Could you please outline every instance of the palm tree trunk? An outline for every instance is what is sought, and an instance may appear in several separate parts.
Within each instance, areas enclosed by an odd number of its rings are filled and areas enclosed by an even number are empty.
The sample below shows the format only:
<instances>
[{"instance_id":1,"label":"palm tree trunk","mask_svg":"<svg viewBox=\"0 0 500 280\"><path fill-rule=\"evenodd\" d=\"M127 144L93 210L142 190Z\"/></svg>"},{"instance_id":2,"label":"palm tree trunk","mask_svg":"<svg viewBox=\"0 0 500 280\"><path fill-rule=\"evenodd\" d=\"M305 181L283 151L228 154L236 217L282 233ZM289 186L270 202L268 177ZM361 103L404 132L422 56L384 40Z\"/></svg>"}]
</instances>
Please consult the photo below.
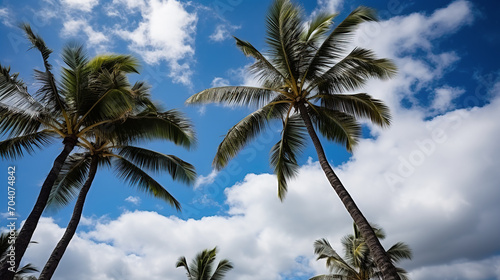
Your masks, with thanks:
<instances>
[{"instance_id":1,"label":"palm tree trunk","mask_svg":"<svg viewBox=\"0 0 500 280\"><path fill-rule=\"evenodd\" d=\"M54 249L50 256L41 273L38 280L47 280L51 279L63 255L76 231L78 225L82 214L83 208L87 194L90 188L96 174L98 166L98 157L94 155L91 161L88 177L81 189L76 202L72 216L65 231L63 236Z\"/></svg>"},{"instance_id":2,"label":"palm tree trunk","mask_svg":"<svg viewBox=\"0 0 500 280\"><path fill-rule=\"evenodd\" d=\"M320 141L315 131L305 106L303 103L299 105L299 111L301 116L305 123L308 132L312 140L317 153L320 164L328 180L342 202L355 223L358 227L368 246L373 256L376 263L382 274L384 280L400 280L399 276L395 267L387 254L369 223L362 213L333 170L328 162Z\"/></svg>"},{"instance_id":3,"label":"palm tree trunk","mask_svg":"<svg viewBox=\"0 0 500 280\"><path fill-rule=\"evenodd\" d=\"M31 240L33 234L36 228L40 218L46 206L53 185L58 176L63 165L66 159L77 143L77 138L72 135L67 137L63 140L64 148L54 161L53 166L46 178L42 186L36 202L31 212L27 218L16 239L15 244L15 266L13 270L16 271L25 252ZM13 271L9 270L10 264L5 261L2 265L0 272L0 279L5 280L12 280L16 274Z\"/></svg>"}]
</instances>

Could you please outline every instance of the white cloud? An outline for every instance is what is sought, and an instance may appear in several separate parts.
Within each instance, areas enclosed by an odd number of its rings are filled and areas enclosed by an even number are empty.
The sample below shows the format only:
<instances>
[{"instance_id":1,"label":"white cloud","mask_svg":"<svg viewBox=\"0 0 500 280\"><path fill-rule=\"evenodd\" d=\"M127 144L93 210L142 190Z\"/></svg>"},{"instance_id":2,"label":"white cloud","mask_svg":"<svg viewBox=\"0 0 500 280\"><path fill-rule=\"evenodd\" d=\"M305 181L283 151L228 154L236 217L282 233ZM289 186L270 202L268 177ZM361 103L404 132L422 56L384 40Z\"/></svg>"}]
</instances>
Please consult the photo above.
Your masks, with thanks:
<instances>
[{"instance_id":1,"label":"white cloud","mask_svg":"<svg viewBox=\"0 0 500 280\"><path fill-rule=\"evenodd\" d=\"M198 176L194 185L195 190L201 186L210 184L214 182L219 172L216 170L212 170L211 173L206 176L201 176L203 175Z\"/></svg>"},{"instance_id":2,"label":"white cloud","mask_svg":"<svg viewBox=\"0 0 500 280\"><path fill-rule=\"evenodd\" d=\"M452 106L452 101L461 95L465 92L465 90L460 88L447 87L443 87L435 89L435 96L433 100L430 108L435 110L439 113L449 111L447 110L452 109L453 105Z\"/></svg>"},{"instance_id":3,"label":"white cloud","mask_svg":"<svg viewBox=\"0 0 500 280\"><path fill-rule=\"evenodd\" d=\"M126 40L131 41L130 49L138 53L148 64L154 64L164 61L168 62L170 70L169 76L176 82L188 85L192 74L189 61L194 54L194 36L196 32L196 25L198 18L195 12L189 13L184 6L188 5L175 0L160 1L158 0L151 0L144 4L136 5L140 8L142 19L135 30L118 30L117 34ZM132 2L126 1L127 7L133 7Z\"/></svg>"},{"instance_id":4,"label":"white cloud","mask_svg":"<svg viewBox=\"0 0 500 280\"><path fill-rule=\"evenodd\" d=\"M141 201L140 197L136 196L130 196L126 198L125 201L129 202L137 206L138 205L140 205Z\"/></svg>"},{"instance_id":5,"label":"white cloud","mask_svg":"<svg viewBox=\"0 0 500 280\"><path fill-rule=\"evenodd\" d=\"M0 8L0 20L2 23L3 24L10 27L13 27L12 18L11 13L12 15L12 10L11 12L8 8L4 7L5 8Z\"/></svg>"},{"instance_id":6,"label":"white cloud","mask_svg":"<svg viewBox=\"0 0 500 280\"><path fill-rule=\"evenodd\" d=\"M97 5L99 1L97 0L61 0L61 4L68 8L85 12L90 12Z\"/></svg>"},{"instance_id":7,"label":"white cloud","mask_svg":"<svg viewBox=\"0 0 500 280\"><path fill-rule=\"evenodd\" d=\"M218 42L231 38L232 34L231 33L240 28L239 26L235 26L227 24L220 24L216 26L214 33L209 36L210 40L217 42Z\"/></svg>"},{"instance_id":8,"label":"white cloud","mask_svg":"<svg viewBox=\"0 0 500 280\"><path fill-rule=\"evenodd\" d=\"M324 12L332 14L338 13L341 8L342 8L344 0L317 0L317 6L315 10L313 11L312 16L313 16L321 12Z\"/></svg>"},{"instance_id":9,"label":"white cloud","mask_svg":"<svg viewBox=\"0 0 500 280\"><path fill-rule=\"evenodd\" d=\"M211 85L213 87L220 87L227 86L229 85L229 81L226 79L220 77L216 77L212 80Z\"/></svg>"},{"instance_id":10,"label":"white cloud","mask_svg":"<svg viewBox=\"0 0 500 280\"><path fill-rule=\"evenodd\" d=\"M103 32L97 31L93 28L87 20L83 19L69 19L63 23L63 28L61 31L61 35L65 37L78 37L83 33L86 37L86 42L89 47L94 47L101 51L105 50L106 46L105 44L109 42L110 40Z\"/></svg>"}]
</instances>

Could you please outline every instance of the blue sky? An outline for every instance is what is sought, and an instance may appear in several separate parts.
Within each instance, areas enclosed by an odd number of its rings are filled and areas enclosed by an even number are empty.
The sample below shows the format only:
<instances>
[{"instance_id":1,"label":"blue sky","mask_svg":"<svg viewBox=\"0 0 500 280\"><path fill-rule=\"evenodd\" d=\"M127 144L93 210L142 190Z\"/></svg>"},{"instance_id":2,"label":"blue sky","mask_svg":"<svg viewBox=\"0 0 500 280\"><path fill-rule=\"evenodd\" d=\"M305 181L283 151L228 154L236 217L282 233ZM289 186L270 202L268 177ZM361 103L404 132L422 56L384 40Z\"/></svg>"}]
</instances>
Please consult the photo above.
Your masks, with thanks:
<instances>
[{"instance_id":1,"label":"blue sky","mask_svg":"<svg viewBox=\"0 0 500 280\"><path fill-rule=\"evenodd\" d=\"M19 1L3 0L0 4L0 62L18 72L34 93L33 70L42 68L40 54L30 49L17 26L18 22L28 21L54 51L51 61L57 70L62 62L58 55L65 44L76 41L85 44L89 55L106 52L129 53L141 59L141 74L129 77L133 80L145 80L152 84L152 96L168 108L179 108L194 122L199 142L195 150L187 151L167 143L146 143L142 146L165 153L174 154L194 164L200 177L194 188L171 182L168 176L155 176L182 204L184 212L178 213L163 202L143 194L119 181L111 171L99 171L89 194L80 227L53 279L184 279L184 272L174 267L176 259L183 254L189 259L204 248L219 246L221 258L229 258L236 266L227 279L303 279L325 272L324 263L315 261L312 246L315 239L326 237L340 251L340 237L351 232L351 221L320 170L311 144L300 159L301 170L283 204L277 197L277 184L268 163L269 148L277 141L278 127L272 127L244 150L220 173L212 172L211 162L218 144L227 130L250 111L245 108L232 108L214 105L187 107L183 103L190 95L213 86L257 83L246 70L251 61L236 48L232 35L251 42L259 49L265 48L265 17L270 1L228 0L204 1L63 0ZM319 11L339 12L337 23L358 5L366 5L378 9L381 22L363 25L353 41L355 46L371 48L381 57L393 59L400 71L392 81L371 81L364 90L390 105L395 123L388 129L382 130L365 125L365 138L351 156L339 145L323 142L328 158L368 219L384 228L388 235L383 244L387 247L400 240L407 243L414 249L414 260L401 264L410 271L412 279L500 279L500 244L494 240L500 235L498 172L500 148L496 140L500 135L500 74L497 55L500 48L499 20L495 13L500 5L491 1L362 1L320 0L298 1L304 8L306 18ZM29 214L40 187L61 145L57 144L17 161L2 160L1 169L16 165L17 209L21 221ZM72 209L71 205L57 212L47 211L33 238L40 243L30 246L25 259L41 268L67 224Z\"/></svg>"}]
</instances>

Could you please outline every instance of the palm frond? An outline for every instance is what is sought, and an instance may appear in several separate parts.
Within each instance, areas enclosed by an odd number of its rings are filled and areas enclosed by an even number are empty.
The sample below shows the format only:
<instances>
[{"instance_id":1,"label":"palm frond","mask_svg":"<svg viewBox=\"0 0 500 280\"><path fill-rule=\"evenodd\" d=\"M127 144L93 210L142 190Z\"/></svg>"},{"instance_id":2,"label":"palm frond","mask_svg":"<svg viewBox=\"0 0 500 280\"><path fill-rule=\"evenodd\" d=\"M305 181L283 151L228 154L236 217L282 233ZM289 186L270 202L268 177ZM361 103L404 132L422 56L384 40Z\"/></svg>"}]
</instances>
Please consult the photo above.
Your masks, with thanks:
<instances>
[{"instance_id":1,"label":"palm frond","mask_svg":"<svg viewBox=\"0 0 500 280\"><path fill-rule=\"evenodd\" d=\"M307 74L304 78L304 80L312 80L319 76L327 69L333 66L336 60L338 60L346 51L346 47L350 44L355 32L361 23L377 20L376 12L372 9L366 7L360 6L350 13L329 35L324 41L315 53L314 57L310 60Z\"/></svg>"},{"instance_id":2,"label":"palm frond","mask_svg":"<svg viewBox=\"0 0 500 280\"><path fill-rule=\"evenodd\" d=\"M256 60L249 68L250 73L254 75L260 82L266 83L268 87L279 88L283 83L285 79L286 81L285 75L275 68L276 67L250 43L239 39L235 37L236 44L240 49L246 56L250 56L256 59Z\"/></svg>"},{"instance_id":3,"label":"palm frond","mask_svg":"<svg viewBox=\"0 0 500 280\"><path fill-rule=\"evenodd\" d=\"M376 99L365 93L360 93L358 94L343 94L321 95L316 96L321 102L322 106L331 110L340 111L353 116L356 118L367 118L373 123L383 127L390 125L391 117L389 109L382 101Z\"/></svg>"},{"instance_id":4,"label":"palm frond","mask_svg":"<svg viewBox=\"0 0 500 280\"><path fill-rule=\"evenodd\" d=\"M245 147L245 145L255 138L264 129L266 124L272 119L281 117L285 111L287 104L282 103L274 105L268 105L255 111L244 118L231 128L219 145L213 162L214 167L219 170L223 168L232 158L236 156L239 151Z\"/></svg>"},{"instance_id":5,"label":"palm frond","mask_svg":"<svg viewBox=\"0 0 500 280\"><path fill-rule=\"evenodd\" d=\"M393 262L399 262L400 260L407 259L411 259L412 257L412 251L410 247L406 244L402 242L398 242L392 246L391 247L387 252L389 256Z\"/></svg>"},{"instance_id":6,"label":"palm frond","mask_svg":"<svg viewBox=\"0 0 500 280\"><path fill-rule=\"evenodd\" d=\"M140 64L137 58L130 55L114 54L108 54L106 55L99 55L95 57L88 62L88 66L92 71L96 73L103 72L112 72L116 71L126 73L139 73L138 69Z\"/></svg>"},{"instance_id":7,"label":"palm frond","mask_svg":"<svg viewBox=\"0 0 500 280\"><path fill-rule=\"evenodd\" d=\"M319 42L320 39L329 31L332 24L332 20L336 17L336 14L323 13L319 13L308 23L307 28L304 29L301 35L301 40L307 44L311 45L312 47Z\"/></svg>"},{"instance_id":8,"label":"palm frond","mask_svg":"<svg viewBox=\"0 0 500 280\"><path fill-rule=\"evenodd\" d=\"M167 155L150 150L132 146L126 146L121 148L118 154L130 161L142 169L147 169L157 173L162 171L166 171L171 175L173 179L189 184L193 184L196 178L196 173L193 165L190 164L173 155Z\"/></svg>"},{"instance_id":9,"label":"palm frond","mask_svg":"<svg viewBox=\"0 0 500 280\"><path fill-rule=\"evenodd\" d=\"M180 256L176 264L176 268L183 267L186 269L188 277L192 274L191 273L189 267L189 266L185 257L184 256Z\"/></svg>"},{"instance_id":10,"label":"palm frond","mask_svg":"<svg viewBox=\"0 0 500 280\"><path fill-rule=\"evenodd\" d=\"M50 55L53 52L46 45L43 39L39 35L35 34L28 23L24 23L20 25L24 31L28 40L32 43L32 48L36 48L41 54L43 59L45 70L44 72L39 71L35 70L35 77L41 85L38 91L40 97L39 99L41 103L45 103L47 108L58 111L65 111L65 105L60 96L58 90L54 77L51 71L52 67L48 60Z\"/></svg>"},{"instance_id":11,"label":"palm frond","mask_svg":"<svg viewBox=\"0 0 500 280\"><path fill-rule=\"evenodd\" d=\"M43 115L33 115L29 113L7 105L0 102L0 132L4 134L8 133L10 137L14 137L26 134L31 134L37 132L40 128L42 124L39 120Z\"/></svg>"},{"instance_id":12,"label":"palm frond","mask_svg":"<svg viewBox=\"0 0 500 280\"><path fill-rule=\"evenodd\" d=\"M30 95L27 90L27 87L24 82L20 79L18 79L19 73L10 73L10 67L5 67L0 64L0 101L9 104L14 107L34 111L40 110L44 107Z\"/></svg>"},{"instance_id":13,"label":"palm frond","mask_svg":"<svg viewBox=\"0 0 500 280\"><path fill-rule=\"evenodd\" d=\"M70 203L78 194L86 180L90 167L91 157L89 153L75 153L70 155L64 163L60 173L53 186L47 204L50 209L58 209Z\"/></svg>"},{"instance_id":14,"label":"palm frond","mask_svg":"<svg viewBox=\"0 0 500 280\"><path fill-rule=\"evenodd\" d=\"M179 202L160 184L156 181L140 168L129 161L121 157L114 160L118 162L114 165L118 177L127 182L131 185L136 186L139 190L152 195L165 201L175 208L180 211L181 207Z\"/></svg>"},{"instance_id":15,"label":"palm frond","mask_svg":"<svg viewBox=\"0 0 500 280\"><path fill-rule=\"evenodd\" d=\"M284 121L284 126L281 134L281 138L272 148L270 154L270 163L273 168L278 180L278 197L282 200L284 199L287 191L287 180L288 180L296 176L298 171L297 154L300 154L304 149L307 142L306 139L307 133L303 122L299 115L293 115Z\"/></svg>"},{"instance_id":16,"label":"palm frond","mask_svg":"<svg viewBox=\"0 0 500 280\"><path fill-rule=\"evenodd\" d=\"M210 279L211 280L222 280L227 272L234 268L233 264L228 260L226 259L222 259L218 264L215 270Z\"/></svg>"},{"instance_id":17,"label":"palm frond","mask_svg":"<svg viewBox=\"0 0 500 280\"><path fill-rule=\"evenodd\" d=\"M14 137L4 140L0 142L0 157L7 159L11 159L15 160L23 156L25 151L26 152L31 155L35 149L40 149L44 146L48 145L52 142L53 138L53 134L46 131L42 131L29 134L25 134L20 136Z\"/></svg>"},{"instance_id":18,"label":"palm frond","mask_svg":"<svg viewBox=\"0 0 500 280\"><path fill-rule=\"evenodd\" d=\"M307 89L308 91L312 91L314 88L318 88L320 94L325 93L330 93L330 94L356 90L363 86L369 78L387 79L393 76L397 73L397 68L391 60L387 59L377 59L371 50L356 48L344 58L332 66L319 76L312 80Z\"/></svg>"},{"instance_id":19,"label":"palm frond","mask_svg":"<svg viewBox=\"0 0 500 280\"><path fill-rule=\"evenodd\" d=\"M358 142L361 135L361 127L357 121L350 115L338 111L332 110L322 107L309 104L308 108L308 112L311 118L311 120L321 134L330 141L333 141L345 146L348 151L352 151L354 147Z\"/></svg>"},{"instance_id":20,"label":"palm frond","mask_svg":"<svg viewBox=\"0 0 500 280\"><path fill-rule=\"evenodd\" d=\"M299 51L301 48L301 39L300 41L302 21L301 19L302 11L288 0L277 0L272 5L269 10L266 20L267 31L266 42L269 47L268 51L270 55L272 64L282 73L284 73L286 79L297 81L300 65L301 54Z\"/></svg>"},{"instance_id":21,"label":"palm frond","mask_svg":"<svg viewBox=\"0 0 500 280\"><path fill-rule=\"evenodd\" d=\"M220 103L232 106L246 106L261 107L277 96L277 93L269 89L257 87L241 86L227 86L223 87L217 87L204 90L190 97L186 101L187 104L212 103Z\"/></svg>"},{"instance_id":22,"label":"palm frond","mask_svg":"<svg viewBox=\"0 0 500 280\"><path fill-rule=\"evenodd\" d=\"M132 115L128 116L124 119L117 119L116 121L104 124L99 128L106 138L116 139L118 143L128 144L136 142L138 139L147 140L154 140L161 139L170 141L186 148L192 148L196 143L196 137L190 120L183 115L180 111L173 109L163 112L151 112L147 111L143 114Z\"/></svg>"},{"instance_id":23,"label":"palm frond","mask_svg":"<svg viewBox=\"0 0 500 280\"><path fill-rule=\"evenodd\" d=\"M326 259L326 264L327 268L331 271L336 271L343 275L356 274L356 271L336 252L327 240L323 238L315 241L314 246L314 250L318 260L322 259Z\"/></svg>"},{"instance_id":24,"label":"palm frond","mask_svg":"<svg viewBox=\"0 0 500 280\"><path fill-rule=\"evenodd\" d=\"M68 45L63 48L62 55L63 60L67 66L62 68L62 73L61 77L62 81L61 86L61 93L65 98L66 103L69 105L74 114L81 115L85 114L87 109L93 105L92 95L89 91L90 75L90 69L87 67L88 59L84 51L83 46L79 45Z\"/></svg>"},{"instance_id":25,"label":"palm frond","mask_svg":"<svg viewBox=\"0 0 500 280\"><path fill-rule=\"evenodd\" d=\"M328 275L321 275L315 276L309 279L310 280L345 280L350 280L350 279L342 275L335 274L332 274Z\"/></svg>"}]
</instances>

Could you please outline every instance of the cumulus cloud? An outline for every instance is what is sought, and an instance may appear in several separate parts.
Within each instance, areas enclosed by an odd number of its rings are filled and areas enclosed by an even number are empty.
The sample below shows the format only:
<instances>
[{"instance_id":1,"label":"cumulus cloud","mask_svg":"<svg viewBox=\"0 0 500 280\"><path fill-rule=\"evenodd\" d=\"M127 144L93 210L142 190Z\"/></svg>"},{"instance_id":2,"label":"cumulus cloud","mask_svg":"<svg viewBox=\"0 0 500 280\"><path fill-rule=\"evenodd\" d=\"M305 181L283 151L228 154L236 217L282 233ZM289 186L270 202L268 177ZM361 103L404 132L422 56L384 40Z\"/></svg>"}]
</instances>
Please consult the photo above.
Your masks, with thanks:
<instances>
[{"instance_id":1,"label":"cumulus cloud","mask_svg":"<svg viewBox=\"0 0 500 280\"><path fill-rule=\"evenodd\" d=\"M141 201L140 197L134 196L130 196L126 198L125 201L129 202L137 206L138 205L140 205Z\"/></svg>"},{"instance_id":2,"label":"cumulus cloud","mask_svg":"<svg viewBox=\"0 0 500 280\"><path fill-rule=\"evenodd\" d=\"M97 0L61 0L61 4L68 8L85 12L90 12L97 5L99 1Z\"/></svg>"},{"instance_id":3,"label":"cumulus cloud","mask_svg":"<svg viewBox=\"0 0 500 280\"><path fill-rule=\"evenodd\" d=\"M196 12L188 12L185 4L175 0L160 1L158 0L152 0L145 2L140 2L136 4L130 1L124 1L128 8L139 8L142 17L136 28L132 30L128 29L117 30L117 34L131 43L129 47L132 51L137 52L148 64L155 64L165 60L168 63L170 71L169 76L176 82L188 85L192 74L190 67L190 60L194 54L194 36L196 32L196 25L198 18Z\"/></svg>"},{"instance_id":4,"label":"cumulus cloud","mask_svg":"<svg viewBox=\"0 0 500 280\"><path fill-rule=\"evenodd\" d=\"M433 109L438 112L438 113L448 111L446 110L452 109L453 105L452 106L452 101L461 95L465 92L465 90L460 88L446 87L443 87L435 89L435 96L433 100L431 105L431 109Z\"/></svg>"},{"instance_id":5,"label":"cumulus cloud","mask_svg":"<svg viewBox=\"0 0 500 280\"><path fill-rule=\"evenodd\" d=\"M0 8L0 20L2 23L3 24L10 27L13 27L11 13L13 12L8 9L9 8L3 7L5 8Z\"/></svg>"},{"instance_id":6,"label":"cumulus cloud","mask_svg":"<svg viewBox=\"0 0 500 280\"><path fill-rule=\"evenodd\" d=\"M217 42L218 42L231 38L231 33L240 28L239 26L235 26L226 23L217 25L213 33L209 36L210 40Z\"/></svg>"},{"instance_id":7,"label":"cumulus cloud","mask_svg":"<svg viewBox=\"0 0 500 280\"><path fill-rule=\"evenodd\" d=\"M230 85L228 80L221 77L216 77L212 80L211 85L213 87L221 87Z\"/></svg>"},{"instance_id":8,"label":"cumulus cloud","mask_svg":"<svg viewBox=\"0 0 500 280\"><path fill-rule=\"evenodd\" d=\"M63 23L63 28L61 31L62 36L67 37L76 37L82 33L86 35L87 38L86 43L91 47L97 47L102 50L106 47L103 45L111 40L102 32L97 31L93 28L87 20L81 19L69 19Z\"/></svg>"},{"instance_id":9,"label":"cumulus cloud","mask_svg":"<svg viewBox=\"0 0 500 280\"><path fill-rule=\"evenodd\" d=\"M343 5L344 0L317 0L317 6L315 10L313 11L312 16L314 16L319 13L326 13L335 14L339 12Z\"/></svg>"}]
</instances>

